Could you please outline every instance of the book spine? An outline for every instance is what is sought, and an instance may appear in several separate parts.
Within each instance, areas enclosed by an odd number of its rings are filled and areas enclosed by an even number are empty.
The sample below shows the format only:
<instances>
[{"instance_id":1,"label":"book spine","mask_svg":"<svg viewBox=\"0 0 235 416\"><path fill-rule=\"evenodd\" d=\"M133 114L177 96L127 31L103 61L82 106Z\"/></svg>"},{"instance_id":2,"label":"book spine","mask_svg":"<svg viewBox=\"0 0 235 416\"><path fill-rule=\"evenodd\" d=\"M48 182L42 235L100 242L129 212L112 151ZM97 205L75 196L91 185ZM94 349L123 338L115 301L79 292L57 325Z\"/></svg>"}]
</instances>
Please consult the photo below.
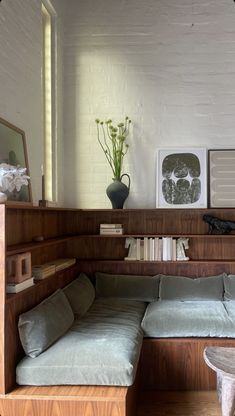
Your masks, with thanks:
<instances>
[{"instance_id":1,"label":"book spine","mask_svg":"<svg viewBox=\"0 0 235 416\"><path fill-rule=\"evenodd\" d=\"M148 238L148 260L151 261L152 261L152 238Z\"/></svg>"},{"instance_id":2,"label":"book spine","mask_svg":"<svg viewBox=\"0 0 235 416\"><path fill-rule=\"evenodd\" d=\"M122 224L100 224L100 229L108 229L106 228L111 229L115 229L122 228Z\"/></svg>"},{"instance_id":3,"label":"book spine","mask_svg":"<svg viewBox=\"0 0 235 416\"><path fill-rule=\"evenodd\" d=\"M159 243L159 238L155 237L157 238L154 238L154 261L158 261L160 259L158 259Z\"/></svg>"},{"instance_id":4,"label":"book spine","mask_svg":"<svg viewBox=\"0 0 235 416\"><path fill-rule=\"evenodd\" d=\"M167 261L168 259L168 246L167 237L163 237L162 240L162 259L163 261Z\"/></svg>"},{"instance_id":5,"label":"book spine","mask_svg":"<svg viewBox=\"0 0 235 416\"><path fill-rule=\"evenodd\" d=\"M114 229L110 229L106 228L108 229L100 229L100 235L108 235L123 234L123 229L121 228Z\"/></svg>"},{"instance_id":6,"label":"book spine","mask_svg":"<svg viewBox=\"0 0 235 416\"><path fill-rule=\"evenodd\" d=\"M150 249L150 261L154 261L154 253L155 249L154 242L154 238L150 238L149 241L150 239L150 247L149 245Z\"/></svg>"},{"instance_id":7,"label":"book spine","mask_svg":"<svg viewBox=\"0 0 235 416\"><path fill-rule=\"evenodd\" d=\"M163 257L162 253L163 251L163 245L162 238L159 238L158 247L158 261L162 261Z\"/></svg>"},{"instance_id":8,"label":"book spine","mask_svg":"<svg viewBox=\"0 0 235 416\"><path fill-rule=\"evenodd\" d=\"M176 261L177 257L176 256L176 239L173 239L172 242L172 260L175 261Z\"/></svg>"},{"instance_id":9,"label":"book spine","mask_svg":"<svg viewBox=\"0 0 235 416\"><path fill-rule=\"evenodd\" d=\"M173 260L172 259L172 250L173 252L172 247L172 237L168 237L167 242L167 256L169 261Z\"/></svg>"},{"instance_id":10,"label":"book spine","mask_svg":"<svg viewBox=\"0 0 235 416\"><path fill-rule=\"evenodd\" d=\"M136 240L136 256L137 260L141 260L140 248L140 244L141 240L142 239L138 238Z\"/></svg>"},{"instance_id":11,"label":"book spine","mask_svg":"<svg viewBox=\"0 0 235 416\"><path fill-rule=\"evenodd\" d=\"M144 237L144 260L147 261L148 259L148 238L146 237Z\"/></svg>"},{"instance_id":12,"label":"book spine","mask_svg":"<svg viewBox=\"0 0 235 416\"><path fill-rule=\"evenodd\" d=\"M143 262L144 258L144 241L142 238L140 241L140 260L142 260Z\"/></svg>"}]
</instances>

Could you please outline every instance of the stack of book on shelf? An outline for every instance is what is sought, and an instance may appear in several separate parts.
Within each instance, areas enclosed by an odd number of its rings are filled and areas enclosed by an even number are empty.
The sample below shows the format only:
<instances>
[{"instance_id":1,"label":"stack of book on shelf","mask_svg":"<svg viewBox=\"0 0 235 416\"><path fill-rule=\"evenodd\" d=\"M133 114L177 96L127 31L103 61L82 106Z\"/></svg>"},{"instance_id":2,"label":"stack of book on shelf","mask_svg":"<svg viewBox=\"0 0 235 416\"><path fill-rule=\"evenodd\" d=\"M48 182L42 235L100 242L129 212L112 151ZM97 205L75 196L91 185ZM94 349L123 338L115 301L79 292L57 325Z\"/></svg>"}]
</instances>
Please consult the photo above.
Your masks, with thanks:
<instances>
[{"instance_id":1,"label":"stack of book on shelf","mask_svg":"<svg viewBox=\"0 0 235 416\"><path fill-rule=\"evenodd\" d=\"M100 224L100 235L119 235L123 234L123 229L122 224L110 224L102 223L104 224Z\"/></svg>"},{"instance_id":2,"label":"stack of book on shelf","mask_svg":"<svg viewBox=\"0 0 235 416\"><path fill-rule=\"evenodd\" d=\"M76 263L76 259L74 258L64 258L62 259L56 259L50 262L40 265L33 266L33 273L36 281L37 280L41 280L50 276L61 270L65 269Z\"/></svg>"},{"instance_id":3,"label":"stack of book on shelf","mask_svg":"<svg viewBox=\"0 0 235 416\"><path fill-rule=\"evenodd\" d=\"M67 268L71 266L76 263L76 259L74 258L60 258L48 263L48 264L56 266L55 267L55 271L57 272Z\"/></svg>"},{"instance_id":4,"label":"stack of book on shelf","mask_svg":"<svg viewBox=\"0 0 235 416\"><path fill-rule=\"evenodd\" d=\"M7 283L6 288L6 292L10 294L12 294L17 293L26 289L34 285L34 278L32 277L29 278L19 283Z\"/></svg>"},{"instance_id":5,"label":"stack of book on shelf","mask_svg":"<svg viewBox=\"0 0 235 416\"><path fill-rule=\"evenodd\" d=\"M41 280L54 274L55 274L56 271L55 266L54 264L50 264L46 263L47 264L37 265L33 266L33 273L35 280Z\"/></svg>"}]
</instances>

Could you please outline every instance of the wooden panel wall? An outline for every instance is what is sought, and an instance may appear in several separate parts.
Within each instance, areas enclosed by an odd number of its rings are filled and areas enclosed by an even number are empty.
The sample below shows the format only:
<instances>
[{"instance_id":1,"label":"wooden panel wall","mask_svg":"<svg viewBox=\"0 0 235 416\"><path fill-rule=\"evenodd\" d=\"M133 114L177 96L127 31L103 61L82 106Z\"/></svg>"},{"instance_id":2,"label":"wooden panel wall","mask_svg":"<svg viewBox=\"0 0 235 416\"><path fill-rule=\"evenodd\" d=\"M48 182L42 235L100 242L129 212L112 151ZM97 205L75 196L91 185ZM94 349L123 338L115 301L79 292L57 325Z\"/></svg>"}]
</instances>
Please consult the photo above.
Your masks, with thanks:
<instances>
[{"instance_id":1,"label":"wooden panel wall","mask_svg":"<svg viewBox=\"0 0 235 416\"><path fill-rule=\"evenodd\" d=\"M5 206L0 204L0 393L4 392L5 380L5 359L4 361L5 353L5 296Z\"/></svg>"},{"instance_id":2,"label":"wooden panel wall","mask_svg":"<svg viewBox=\"0 0 235 416\"><path fill-rule=\"evenodd\" d=\"M141 381L141 388L145 390L207 390L212 390L216 389L216 378L215 374L205 363L203 357L203 351L208 346L218 346L235 347L235 339L203 338L179 338L163 339L145 339L142 348L140 365Z\"/></svg>"},{"instance_id":3,"label":"wooden panel wall","mask_svg":"<svg viewBox=\"0 0 235 416\"><path fill-rule=\"evenodd\" d=\"M99 223L119 223L123 224L125 234L174 234L207 234L208 228L207 224L202 220L203 214L208 214L227 220L235 220L235 214L234 209L228 209L135 209L113 210L80 210L76 212L67 211L65 214L66 218L66 233L93 234L99 234Z\"/></svg>"},{"instance_id":4,"label":"wooden panel wall","mask_svg":"<svg viewBox=\"0 0 235 416\"><path fill-rule=\"evenodd\" d=\"M79 261L79 271L87 273L89 276L93 276L96 271L108 273L147 275L154 275L159 274L181 276L186 276L194 278L197 277L202 277L218 275L222 273L235 274L235 263L224 263L226 262L217 263L201 262L203 263L185 262L150 262L112 261L114 262L106 261L102 262L96 261L88 261Z\"/></svg>"}]
</instances>

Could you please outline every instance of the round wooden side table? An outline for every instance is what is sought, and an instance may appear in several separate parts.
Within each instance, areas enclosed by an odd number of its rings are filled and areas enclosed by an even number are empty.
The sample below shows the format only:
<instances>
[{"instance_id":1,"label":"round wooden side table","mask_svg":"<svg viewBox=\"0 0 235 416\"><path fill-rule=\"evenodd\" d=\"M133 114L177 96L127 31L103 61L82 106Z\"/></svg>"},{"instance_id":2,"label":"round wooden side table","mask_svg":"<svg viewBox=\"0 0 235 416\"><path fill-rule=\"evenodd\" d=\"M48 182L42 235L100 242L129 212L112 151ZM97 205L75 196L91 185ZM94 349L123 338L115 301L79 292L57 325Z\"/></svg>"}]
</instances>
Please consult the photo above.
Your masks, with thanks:
<instances>
[{"instance_id":1,"label":"round wooden side table","mask_svg":"<svg viewBox=\"0 0 235 416\"><path fill-rule=\"evenodd\" d=\"M217 375L217 387L218 397L221 404L222 410L222 416L234 416L235 408L235 348L217 347L207 347L204 351L204 359L207 365L215 371Z\"/></svg>"}]
</instances>

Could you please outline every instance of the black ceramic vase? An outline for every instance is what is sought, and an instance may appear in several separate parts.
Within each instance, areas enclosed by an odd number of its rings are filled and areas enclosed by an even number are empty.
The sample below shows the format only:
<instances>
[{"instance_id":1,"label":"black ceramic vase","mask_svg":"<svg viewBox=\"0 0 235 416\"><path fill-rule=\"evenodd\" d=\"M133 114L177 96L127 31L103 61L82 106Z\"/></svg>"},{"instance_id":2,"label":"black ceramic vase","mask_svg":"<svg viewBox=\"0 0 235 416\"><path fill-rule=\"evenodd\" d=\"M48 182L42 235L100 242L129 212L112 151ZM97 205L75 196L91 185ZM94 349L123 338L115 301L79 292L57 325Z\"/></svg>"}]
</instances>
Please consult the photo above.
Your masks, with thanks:
<instances>
[{"instance_id":1,"label":"black ceramic vase","mask_svg":"<svg viewBox=\"0 0 235 416\"><path fill-rule=\"evenodd\" d=\"M106 192L107 195L111 202L113 210L114 209L122 209L125 201L129 194L130 186L130 176L127 174L123 174L120 178L120 180L115 179L114 178L112 183L107 187ZM124 176L127 176L129 181L128 186L126 185L121 181Z\"/></svg>"}]
</instances>

